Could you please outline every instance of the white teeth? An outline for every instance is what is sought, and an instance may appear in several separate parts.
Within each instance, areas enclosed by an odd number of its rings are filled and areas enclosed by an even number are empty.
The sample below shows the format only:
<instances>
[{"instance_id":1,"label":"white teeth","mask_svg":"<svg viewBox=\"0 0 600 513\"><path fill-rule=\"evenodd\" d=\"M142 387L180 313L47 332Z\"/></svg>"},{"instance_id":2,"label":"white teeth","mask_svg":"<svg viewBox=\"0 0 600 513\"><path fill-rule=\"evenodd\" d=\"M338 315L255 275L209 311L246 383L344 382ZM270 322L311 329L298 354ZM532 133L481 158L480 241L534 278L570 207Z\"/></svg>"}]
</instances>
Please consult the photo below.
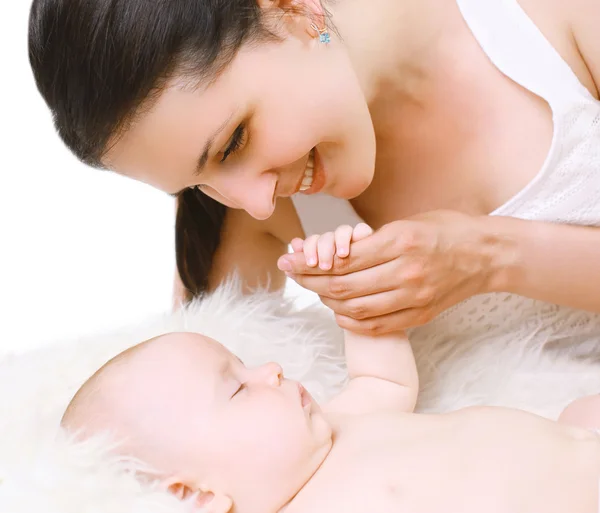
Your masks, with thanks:
<instances>
[{"instance_id":1,"label":"white teeth","mask_svg":"<svg viewBox=\"0 0 600 513\"><path fill-rule=\"evenodd\" d=\"M304 190L308 189L312 185L313 181L312 171L309 175L306 171L305 173L301 184L300 190Z\"/></svg>"},{"instance_id":2,"label":"white teeth","mask_svg":"<svg viewBox=\"0 0 600 513\"><path fill-rule=\"evenodd\" d=\"M310 153L307 162L306 166L301 185L299 189L301 191L305 191L309 189L312 185L313 181L314 165L314 148Z\"/></svg>"},{"instance_id":3,"label":"white teeth","mask_svg":"<svg viewBox=\"0 0 600 513\"><path fill-rule=\"evenodd\" d=\"M314 163L314 148L310 153L307 162L303 178L302 183L300 187L300 191L304 191L308 189L312 186L313 181Z\"/></svg>"}]
</instances>

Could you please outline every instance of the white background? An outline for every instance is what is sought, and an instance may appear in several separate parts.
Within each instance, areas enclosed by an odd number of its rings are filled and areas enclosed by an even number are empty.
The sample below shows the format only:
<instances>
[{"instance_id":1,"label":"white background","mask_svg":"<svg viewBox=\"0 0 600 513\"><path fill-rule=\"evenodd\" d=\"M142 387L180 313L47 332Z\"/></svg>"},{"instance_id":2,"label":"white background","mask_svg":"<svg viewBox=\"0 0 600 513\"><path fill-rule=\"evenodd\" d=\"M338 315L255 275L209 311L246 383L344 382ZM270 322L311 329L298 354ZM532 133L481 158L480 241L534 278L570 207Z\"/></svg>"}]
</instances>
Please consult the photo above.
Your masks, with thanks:
<instances>
[{"instance_id":1,"label":"white background","mask_svg":"<svg viewBox=\"0 0 600 513\"><path fill-rule=\"evenodd\" d=\"M40 345L90 334L142 321L152 315L170 310L174 268L174 207L172 198L149 187L109 173L88 168L74 158L55 134L49 112L35 87L27 56L27 26L30 0L5 2L0 18L0 264L0 354L10 351L22 352Z\"/></svg>"}]
</instances>

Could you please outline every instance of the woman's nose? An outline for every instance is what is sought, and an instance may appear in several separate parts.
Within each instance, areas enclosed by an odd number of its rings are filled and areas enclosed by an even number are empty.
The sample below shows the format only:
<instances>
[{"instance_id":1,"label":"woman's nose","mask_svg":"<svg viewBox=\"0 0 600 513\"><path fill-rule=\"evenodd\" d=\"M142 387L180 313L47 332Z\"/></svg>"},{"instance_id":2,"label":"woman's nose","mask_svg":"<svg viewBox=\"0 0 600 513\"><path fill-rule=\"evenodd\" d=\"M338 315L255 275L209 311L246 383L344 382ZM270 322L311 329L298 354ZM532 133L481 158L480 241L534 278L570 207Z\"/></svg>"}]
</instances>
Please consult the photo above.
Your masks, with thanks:
<instances>
[{"instance_id":1,"label":"woman's nose","mask_svg":"<svg viewBox=\"0 0 600 513\"><path fill-rule=\"evenodd\" d=\"M258 220L264 220L269 218L273 214L275 207L275 197L276 175L273 173L265 173L258 175L247 172L231 173L231 176L221 178L218 184L215 184L215 189L226 199L229 204L235 208L242 208L250 215Z\"/></svg>"}]
</instances>

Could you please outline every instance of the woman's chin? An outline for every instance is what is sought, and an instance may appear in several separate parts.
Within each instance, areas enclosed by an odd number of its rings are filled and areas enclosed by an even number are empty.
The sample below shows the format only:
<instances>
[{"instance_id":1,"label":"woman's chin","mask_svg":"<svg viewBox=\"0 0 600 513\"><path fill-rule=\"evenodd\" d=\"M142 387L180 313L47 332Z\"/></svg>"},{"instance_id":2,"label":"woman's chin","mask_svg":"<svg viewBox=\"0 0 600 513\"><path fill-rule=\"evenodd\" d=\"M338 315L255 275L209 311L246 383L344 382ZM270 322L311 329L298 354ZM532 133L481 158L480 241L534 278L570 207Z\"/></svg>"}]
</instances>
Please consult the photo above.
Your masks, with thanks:
<instances>
[{"instance_id":1,"label":"woman's chin","mask_svg":"<svg viewBox=\"0 0 600 513\"><path fill-rule=\"evenodd\" d=\"M357 172L352 174L343 175L324 191L332 195L332 196L347 200L353 199L359 196L368 189L373 179L373 173L370 174L362 172L362 173Z\"/></svg>"}]
</instances>

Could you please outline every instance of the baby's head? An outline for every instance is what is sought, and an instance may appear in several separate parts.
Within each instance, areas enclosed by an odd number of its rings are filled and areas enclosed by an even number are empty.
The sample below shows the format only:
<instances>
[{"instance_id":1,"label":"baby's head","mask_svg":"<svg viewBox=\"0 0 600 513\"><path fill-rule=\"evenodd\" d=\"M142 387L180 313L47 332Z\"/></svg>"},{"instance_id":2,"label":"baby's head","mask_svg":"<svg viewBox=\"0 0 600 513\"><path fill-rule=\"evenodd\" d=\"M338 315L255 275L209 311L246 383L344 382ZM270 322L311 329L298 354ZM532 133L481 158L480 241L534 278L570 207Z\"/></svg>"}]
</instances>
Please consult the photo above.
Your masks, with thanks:
<instances>
[{"instance_id":1,"label":"baby's head","mask_svg":"<svg viewBox=\"0 0 600 513\"><path fill-rule=\"evenodd\" d=\"M297 382L284 379L279 365L271 363L255 368L248 368L226 348L212 339L193 333L173 333L149 340L122 353L107 363L82 386L69 405L61 423L64 427L85 437L108 431L123 442L120 451L143 461L160 472L159 478L169 490L183 497L198 493L198 499L210 512L223 513L233 505L238 512L275 511L284 506L309 479L326 457L331 447L331 429L317 405Z\"/></svg>"}]
</instances>

